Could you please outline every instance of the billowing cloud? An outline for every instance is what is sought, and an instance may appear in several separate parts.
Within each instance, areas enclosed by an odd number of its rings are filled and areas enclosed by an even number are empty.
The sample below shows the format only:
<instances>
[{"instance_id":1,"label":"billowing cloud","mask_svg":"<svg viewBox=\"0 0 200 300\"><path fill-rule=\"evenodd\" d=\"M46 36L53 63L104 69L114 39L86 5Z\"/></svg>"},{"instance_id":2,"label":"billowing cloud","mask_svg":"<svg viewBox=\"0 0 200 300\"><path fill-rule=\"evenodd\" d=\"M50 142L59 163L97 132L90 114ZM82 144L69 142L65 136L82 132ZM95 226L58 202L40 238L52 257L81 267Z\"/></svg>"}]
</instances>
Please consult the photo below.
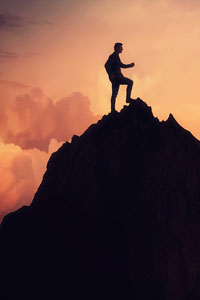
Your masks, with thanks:
<instances>
[{"instance_id":1,"label":"billowing cloud","mask_svg":"<svg viewBox=\"0 0 200 300\"><path fill-rule=\"evenodd\" d=\"M39 88L35 88L26 93L18 96L10 102L4 102L4 109L1 113L0 134L5 143L13 143L19 146L23 149L31 149L36 148L47 152L51 139L54 138L59 142L67 140L70 140L73 134L80 135L91 123L95 123L100 116L95 116L90 109L90 100L79 92L74 93L67 97L61 99L54 103L52 99L44 95L43 91Z\"/></svg>"},{"instance_id":2,"label":"billowing cloud","mask_svg":"<svg viewBox=\"0 0 200 300\"><path fill-rule=\"evenodd\" d=\"M46 165L49 157L52 152L57 150L61 145L63 143L59 143L55 140L51 140L48 152L49 153L35 149L29 150L23 150L18 146L14 144L8 144L0 143L0 211L0 223L4 215L5 215L9 212L17 209L23 205L29 205L40 183L45 170Z\"/></svg>"},{"instance_id":3,"label":"billowing cloud","mask_svg":"<svg viewBox=\"0 0 200 300\"><path fill-rule=\"evenodd\" d=\"M19 82L15 82L7 80L0 80L1 109L0 116L0 222L4 215L11 211L15 210L23 205L29 205L41 181L48 160L51 153L57 150L66 140L70 140L74 134L80 135L90 124L96 122L101 116L95 116L90 109L90 100L80 92L73 93L69 96L56 101L46 96L42 90L38 88L31 88ZM17 92L20 95L16 96Z\"/></svg>"}]
</instances>

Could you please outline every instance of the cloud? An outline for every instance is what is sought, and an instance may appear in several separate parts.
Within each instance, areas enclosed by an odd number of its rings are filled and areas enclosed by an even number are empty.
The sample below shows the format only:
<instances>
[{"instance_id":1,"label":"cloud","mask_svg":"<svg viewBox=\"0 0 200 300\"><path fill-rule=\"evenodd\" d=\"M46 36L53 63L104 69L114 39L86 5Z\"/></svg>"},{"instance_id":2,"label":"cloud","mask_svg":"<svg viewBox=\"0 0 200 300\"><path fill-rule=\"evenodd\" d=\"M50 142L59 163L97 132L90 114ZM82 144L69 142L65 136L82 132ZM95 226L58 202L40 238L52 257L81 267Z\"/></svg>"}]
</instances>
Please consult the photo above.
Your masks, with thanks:
<instances>
[{"instance_id":1,"label":"cloud","mask_svg":"<svg viewBox=\"0 0 200 300\"><path fill-rule=\"evenodd\" d=\"M21 89L25 89L29 88L30 90L30 86L24 84L20 82L9 80L0 80L0 87L1 87L5 88L3 87L10 88L16 90Z\"/></svg>"},{"instance_id":2,"label":"cloud","mask_svg":"<svg viewBox=\"0 0 200 300\"><path fill-rule=\"evenodd\" d=\"M55 140L51 140L49 149L48 153L46 152L35 149L31 150L22 150L20 147L13 144L8 144L0 143L0 211L0 222L5 215L9 212L15 210L24 205L28 205L30 204L35 192L41 181L49 157L52 152L58 149L62 145Z\"/></svg>"},{"instance_id":3,"label":"cloud","mask_svg":"<svg viewBox=\"0 0 200 300\"><path fill-rule=\"evenodd\" d=\"M0 50L0 61L17 59L19 58L19 54L14 52L6 51L4 51Z\"/></svg>"},{"instance_id":4,"label":"cloud","mask_svg":"<svg viewBox=\"0 0 200 300\"><path fill-rule=\"evenodd\" d=\"M8 13L0 13L0 29L11 28L19 27L23 27L25 25L24 18L20 17L21 16L12 15Z\"/></svg>"},{"instance_id":5,"label":"cloud","mask_svg":"<svg viewBox=\"0 0 200 300\"><path fill-rule=\"evenodd\" d=\"M0 49L0 63L2 63L14 61L19 59L30 58L34 56L38 55L38 53L30 52L21 52L21 53L10 51L5 51Z\"/></svg>"},{"instance_id":6,"label":"cloud","mask_svg":"<svg viewBox=\"0 0 200 300\"><path fill-rule=\"evenodd\" d=\"M23 205L29 205L41 181L48 160L51 153L57 150L66 140L70 140L74 134L80 135L91 123L97 122L101 115L95 116L90 109L90 99L79 92L76 92L55 102L51 98L47 97L40 88L31 88L21 83L7 80L0 80L0 97L1 101L0 122L0 222L5 215L9 212L17 209ZM17 96L16 97L16 93L21 93Z\"/></svg>"},{"instance_id":7,"label":"cloud","mask_svg":"<svg viewBox=\"0 0 200 300\"><path fill-rule=\"evenodd\" d=\"M52 23L48 21L34 21L28 20L24 17L18 15L14 15L6 12L7 13L0 13L0 30L7 29L22 28L26 26L27 25L51 25Z\"/></svg>"},{"instance_id":8,"label":"cloud","mask_svg":"<svg viewBox=\"0 0 200 300\"><path fill-rule=\"evenodd\" d=\"M95 116L90 109L90 100L79 92L74 93L67 97L61 99L54 103L51 99L44 95L43 91L39 88L35 88L26 93L18 96L10 102L4 102L4 109L1 113L0 134L5 143L13 143L19 146L23 149L31 149L35 148L47 152L51 139L54 138L59 142L72 139L70 138L75 134L80 135L91 123L95 123L99 118L101 116Z\"/></svg>"}]
</instances>

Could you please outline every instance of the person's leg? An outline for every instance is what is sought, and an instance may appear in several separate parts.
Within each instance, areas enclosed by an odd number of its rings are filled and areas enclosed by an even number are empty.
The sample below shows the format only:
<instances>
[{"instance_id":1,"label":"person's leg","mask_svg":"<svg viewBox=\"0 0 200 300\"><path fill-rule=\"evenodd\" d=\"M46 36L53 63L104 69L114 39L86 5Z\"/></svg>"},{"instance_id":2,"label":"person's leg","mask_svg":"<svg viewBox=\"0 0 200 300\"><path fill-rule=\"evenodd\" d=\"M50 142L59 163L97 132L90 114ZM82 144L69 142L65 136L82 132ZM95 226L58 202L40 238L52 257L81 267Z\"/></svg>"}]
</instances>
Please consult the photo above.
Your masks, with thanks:
<instances>
[{"instance_id":1,"label":"person's leg","mask_svg":"<svg viewBox=\"0 0 200 300\"><path fill-rule=\"evenodd\" d=\"M115 111L115 105L116 97L118 93L119 88L119 84L115 81L113 81L112 84L112 89L111 104L111 112L114 111Z\"/></svg>"},{"instance_id":2,"label":"person's leg","mask_svg":"<svg viewBox=\"0 0 200 300\"><path fill-rule=\"evenodd\" d=\"M122 85L127 85L126 94L126 101L130 99L131 99L131 93L133 85L133 80L130 79L122 76L122 77L119 78L119 84Z\"/></svg>"},{"instance_id":3,"label":"person's leg","mask_svg":"<svg viewBox=\"0 0 200 300\"><path fill-rule=\"evenodd\" d=\"M127 86L126 95L126 100L132 99L131 98L131 93L133 85L133 81L130 79L129 78L129 82Z\"/></svg>"}]
</instances>

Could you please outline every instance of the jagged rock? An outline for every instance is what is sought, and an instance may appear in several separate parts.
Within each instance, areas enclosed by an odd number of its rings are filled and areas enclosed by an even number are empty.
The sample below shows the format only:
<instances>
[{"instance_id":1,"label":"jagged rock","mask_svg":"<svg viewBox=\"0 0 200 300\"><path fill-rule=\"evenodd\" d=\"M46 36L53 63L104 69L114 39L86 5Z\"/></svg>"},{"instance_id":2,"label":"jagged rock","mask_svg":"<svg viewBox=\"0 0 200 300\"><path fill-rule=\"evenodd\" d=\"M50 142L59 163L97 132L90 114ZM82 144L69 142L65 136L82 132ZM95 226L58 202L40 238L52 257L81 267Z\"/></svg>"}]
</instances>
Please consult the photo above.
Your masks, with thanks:
<instances>
[{"instance_id":1,"label":"jagged rock","mask_svg":"<svg viewBox=\"0 0 200 300\"><path fill-rule=\"evenodd\" d=\"M5 217L0 228L1 256L1 294L4 299L78 299L82 298L91 299L184 300L196 300L200 292L198 286L200 275L200 142L178 124L171 113L167 121L160 122L153 115L150 107L138 98L134 103L124 107L120 113L109 114L91 126L79 137L73 136L71 143L66 142L57 152L53 153L47 165L47 170L31 204Z\"/></svg>"}]
</instances>

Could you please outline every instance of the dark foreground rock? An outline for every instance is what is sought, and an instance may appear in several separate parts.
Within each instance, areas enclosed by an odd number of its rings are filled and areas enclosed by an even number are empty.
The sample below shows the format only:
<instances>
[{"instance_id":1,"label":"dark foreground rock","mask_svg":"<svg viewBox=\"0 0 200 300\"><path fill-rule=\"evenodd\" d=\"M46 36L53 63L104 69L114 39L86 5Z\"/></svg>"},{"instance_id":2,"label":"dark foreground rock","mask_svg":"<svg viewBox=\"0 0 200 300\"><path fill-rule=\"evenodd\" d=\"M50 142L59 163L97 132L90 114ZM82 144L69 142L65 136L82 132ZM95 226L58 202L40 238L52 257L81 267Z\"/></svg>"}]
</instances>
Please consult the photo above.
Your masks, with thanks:
<instances>
[{"instance_id":1,"label":"dark foreground rock","mask_svg":"<svg viewBox=\"0 0 200 300\"><path fill-rule=\"evenodd\" d=\"M41 184L30 206L21 209L5 217L0 228L0 256L1 278L0 299L108 299L167 300L198 300L200 292L200 142L178 124L171 114L166 122L161 122L152 115L151 108L139 99L119 113L106 115L96 124L91 125L80 137L74 136L71 143L66 142L50 159Z\"/></svg>"}]
</instances>

